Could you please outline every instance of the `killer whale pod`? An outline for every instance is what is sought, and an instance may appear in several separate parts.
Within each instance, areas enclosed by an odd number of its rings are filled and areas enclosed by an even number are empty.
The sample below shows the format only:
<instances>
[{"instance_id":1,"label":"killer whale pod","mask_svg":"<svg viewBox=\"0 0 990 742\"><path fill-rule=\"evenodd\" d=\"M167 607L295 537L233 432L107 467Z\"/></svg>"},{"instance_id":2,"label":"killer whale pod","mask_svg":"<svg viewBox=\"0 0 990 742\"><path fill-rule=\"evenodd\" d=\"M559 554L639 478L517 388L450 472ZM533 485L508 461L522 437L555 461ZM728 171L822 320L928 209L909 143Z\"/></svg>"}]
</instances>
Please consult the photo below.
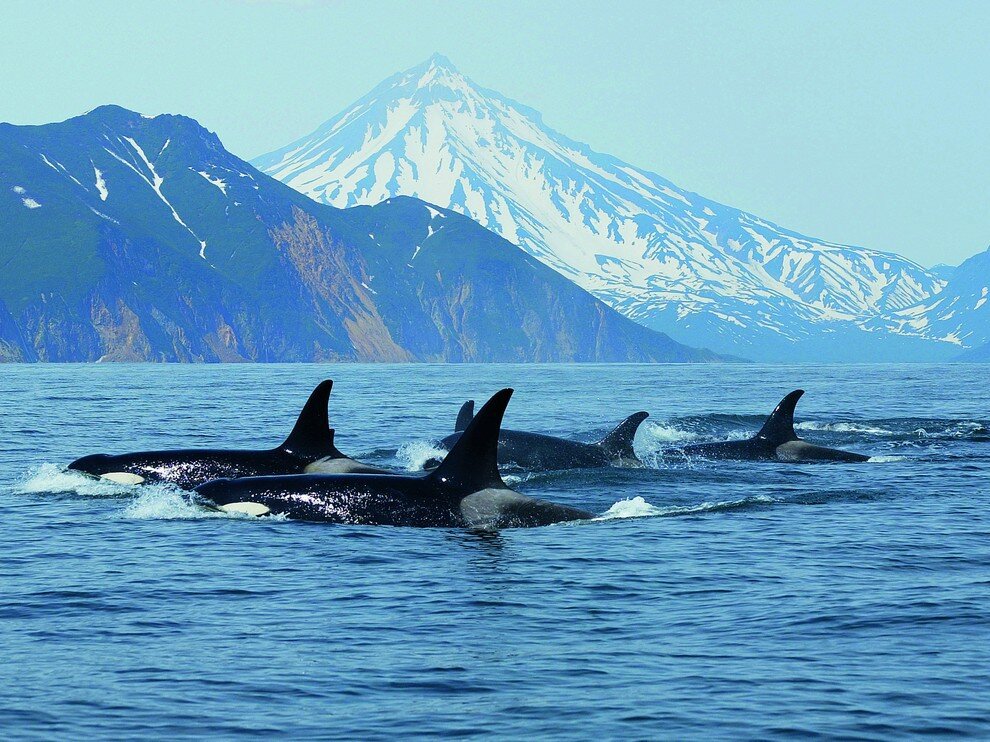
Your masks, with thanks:
<instances>
[{"instance_id":1,"label":"killer whale pod","mask_svg":"<svg viewBox=\"0 0 990 742\"><path fill-rule=\"evenodd\" d=\"M513 390L503 389L492 397L466 427L446 458L435 470L425 475L321 474L252 477L211 481L196 488L197 494L205 501L224 510L255 515L281 514L293 519L322 522L424 527L466 527L479 529L540 526L563 521L584 520L594 517L590 512L525 496L509 489L502 479L498 467L500 424Z\"/></svg>"}]
</instances>

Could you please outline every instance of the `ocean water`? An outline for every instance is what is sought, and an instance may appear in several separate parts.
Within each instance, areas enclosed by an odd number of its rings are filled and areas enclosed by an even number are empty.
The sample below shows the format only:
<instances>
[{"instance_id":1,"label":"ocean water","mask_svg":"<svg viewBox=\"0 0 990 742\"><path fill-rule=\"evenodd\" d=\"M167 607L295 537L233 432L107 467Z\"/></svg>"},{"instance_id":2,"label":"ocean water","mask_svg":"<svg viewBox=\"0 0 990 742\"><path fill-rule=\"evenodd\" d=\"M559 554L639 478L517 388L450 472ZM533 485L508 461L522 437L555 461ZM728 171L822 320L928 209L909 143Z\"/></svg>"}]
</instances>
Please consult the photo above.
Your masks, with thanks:
<instances>
[{"instance_id":1,"label":"ocean water","mask_svg":"<svg viewBox=\"0 0 990 742\"><path fill-rule=\"evenodd\" d=\"M269 366L0 366L0 549L0 727L5 738L271 737L385 739L399 735L588 738L901 738L924 734L987 737L990 731L990 389L982 366L422 366L303 365ZM322 378L335 379L330 415L341 450L367 461L414 469L433 452L433 441L451 431L460 402L514 386L506 426L592 440L638 408L652 413L636 439L645 469L573 471L509 477L517 490L601 513L598 521L492 532L324 525L210 514L167 487L125 488L63 473L63 464L84 453L194 446L259 448L280 443L311 388ZM788 464L686 460L661 454L665 446L751 434L783 394L798 386L808 391L798 408L799 432L809 440L871 454L866 464Z\"/></svg>"}]
</instances>

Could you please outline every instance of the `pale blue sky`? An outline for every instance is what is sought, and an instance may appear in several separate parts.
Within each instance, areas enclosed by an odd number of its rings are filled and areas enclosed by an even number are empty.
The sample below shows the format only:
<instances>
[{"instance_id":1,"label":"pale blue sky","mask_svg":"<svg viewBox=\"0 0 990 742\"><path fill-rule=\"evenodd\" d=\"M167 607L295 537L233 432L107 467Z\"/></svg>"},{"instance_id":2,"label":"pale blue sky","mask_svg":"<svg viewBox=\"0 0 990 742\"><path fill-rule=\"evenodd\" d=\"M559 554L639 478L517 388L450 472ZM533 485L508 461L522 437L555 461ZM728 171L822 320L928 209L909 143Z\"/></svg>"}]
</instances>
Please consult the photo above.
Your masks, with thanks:
<instances>
[{"instance_id":1,"label":"pale blue sky","mask_svg":"<svg viewBox=\"0 0 990 742\"><path fill-rule=\"evenodd\" d=\"M110 101L147 113L172 112L191 115L216 132L228 148L246 159L279 147L308 132L393 73L440 51L477 83L541 110L547 124L602 151L655 171L686 188L816 237L896 251L924 263L957 262L990 244L990 2L784 2L536 1L210 0L91 2L4 0L0 10L0 120L23 124L60 120Z\"/></svg>"}]
</instances>

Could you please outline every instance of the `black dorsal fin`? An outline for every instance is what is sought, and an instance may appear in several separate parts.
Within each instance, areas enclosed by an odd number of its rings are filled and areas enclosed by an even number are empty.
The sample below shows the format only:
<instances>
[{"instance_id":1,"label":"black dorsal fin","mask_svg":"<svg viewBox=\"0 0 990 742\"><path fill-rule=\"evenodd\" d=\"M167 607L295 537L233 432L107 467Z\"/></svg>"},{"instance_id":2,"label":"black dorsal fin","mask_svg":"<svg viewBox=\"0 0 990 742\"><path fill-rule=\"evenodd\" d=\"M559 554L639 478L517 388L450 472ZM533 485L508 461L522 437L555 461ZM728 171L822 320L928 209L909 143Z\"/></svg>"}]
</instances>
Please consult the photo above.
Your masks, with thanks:
<instances>
[{"instance_id":1,"label":"black dorsal fin","mask_svg":"<svg viewBox=\"0 0 990 742\"><path fill-rule=\"evenodd\" d=\"M497 457L499 436L502 419L513 390L503 389L495 394L478 412L441 463L429 476L441 483L443 487L457 493L469 493L488 488L506 488L499 472Z\"/></svg>"},{"instance_id":2,"label":"black dorsal fin","mask_svg":"<svg viewBox=\"0 0 990 742\"><path fill-rule=\"evenodd\" d=\"M607 452L610 457L615 457L636 459L633 447L633 442L637 431L642 422L650 415L646 411L642 411L632 414L624 420L598 444Z\"/></svg>"},{"instance_id":3,"label":"black dorsal fin","mask_svg":"<svg viewBox=\"0 0 990 742\"><path fill-rule=\"evenodd\" d=\"M796 405L805 391L798 389L785 396L770 415L756 437L770 442L776 445L799 439L794 430L794 413Z\"/></svg>"},{"instance_id":4,"label":"black dorsal fin","mask_svg":"<svg viewBox=\"0 0 990 742\"><path fill-rule=\"evenodd\" d=\"M296 456L314 460L331 455L335 450L329 426L328 403L333 384L332 380L325 380L318 385L310 395L299 416L292 431L279 449Z\"/></svg>"},{"instance_id":5,"label":"black dorsal fin","mask_svg":"<svg viewBox=\"0 0 990 742\"><path fill-rule=\"evenodd\" d=\"M460 432L465 430L473 418L474 416L474 400L469 400L464 403L460 409L455 422L454 432Z\"/></svg>"}]
</instances>

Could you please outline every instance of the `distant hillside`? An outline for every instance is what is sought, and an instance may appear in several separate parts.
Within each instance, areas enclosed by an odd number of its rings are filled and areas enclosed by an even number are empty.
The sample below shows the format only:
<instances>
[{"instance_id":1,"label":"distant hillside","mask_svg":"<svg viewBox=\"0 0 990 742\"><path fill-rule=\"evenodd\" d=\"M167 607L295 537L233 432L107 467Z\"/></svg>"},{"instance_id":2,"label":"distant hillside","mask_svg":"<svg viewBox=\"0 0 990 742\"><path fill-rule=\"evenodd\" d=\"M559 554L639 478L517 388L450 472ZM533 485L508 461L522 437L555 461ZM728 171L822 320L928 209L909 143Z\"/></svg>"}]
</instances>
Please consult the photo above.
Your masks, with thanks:
<instances>
[{"instance_id":1,"label":"distant hillside","mask_svg":"<svg viewBox=\"0 0 990 742\"><path fill-rule=\"evenodd\" d=\"M182 115L146 117L112 105L63 122L41 126L0 126L0 360L55 361L129 360L182 361L716 361L712 353L692 349L624 318L524 252L465 217L404 197L375 206L341 210L317 203L265 175L226 151L216 136Z\"/></svg>"},{"instance_id":2,"label":"distant hillside","mask_svg":"<svg viewBox=\"0 0 990 742\"><path fill-rule=\"evenodd\" d=\"M990 362L990 342L982 346L975 348L964 353L957 359L964 362L979 363L985 363Z\"/></svg>"}]
</instances>

